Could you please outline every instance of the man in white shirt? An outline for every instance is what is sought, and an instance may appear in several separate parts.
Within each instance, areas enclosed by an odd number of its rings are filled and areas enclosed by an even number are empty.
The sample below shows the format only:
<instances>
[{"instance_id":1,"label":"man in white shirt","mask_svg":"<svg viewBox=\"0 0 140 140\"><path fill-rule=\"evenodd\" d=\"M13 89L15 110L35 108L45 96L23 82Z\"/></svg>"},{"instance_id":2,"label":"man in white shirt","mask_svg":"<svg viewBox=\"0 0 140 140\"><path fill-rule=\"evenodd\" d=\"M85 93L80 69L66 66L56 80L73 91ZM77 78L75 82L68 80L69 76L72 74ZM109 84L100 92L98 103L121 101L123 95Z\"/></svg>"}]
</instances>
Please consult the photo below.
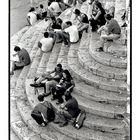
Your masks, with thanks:
<instances>
[{"instance_id":1,"label":"man in white shirt","mask_svg":"<svg viewBox=\"0 0 140 140\"><path fill-rule=\"evenodd\" d=\"M59 2L59 0L55 0L57 1L52 2L50 6L48 8L50 12L54 15L59 15L57 14L61 13L61 9L58 2Z\"/></svg>"},{"instance_id":2,"label":"man in white shirt","mask_svg":"<svg viewBox=\"0 0 140 140\"><path fill-rule=\"evenodd\" d=\"M65 31L60 31L56 32L59 37L61 37L64 42L65 45L69 47L71 43L77 43L79 40L79 33L77 27L74 25L72 25L71 21L68 21L64 24L66 24L66 26L64 30Z\"/></svg>"},{"instance_id":3,"label":"man in white shirt","mask_svg":"<svg viewBox=\"0 0 140 140\"><path fill-rule=\"evenodd\" d=\"M38 13L36 13L34 8L32 7L29 11L29 13L27 15L27 20L29 24L29 25L33 25L37 20L37 15L36 14Z\"/></svg>"},{"instance_id":4,"label":"man in white shirt","mask_svg":"<svg viewBox=\"0 0 140 140\"><path fill-rule=\"evenodd\" d=\"M46 52L51 51L52 47L53 48L55 41L55 37L50 37L48 32L45 32L44 34L44 38L41 39L38 43L38 47L40 48L42 52Z\"/></svg>"},{"instance_id":5,"label":"man in white shirt","mask_svg":"<svg viewBox=\"0 0 140 140\"><path fill-rule=\"evenodd\" d=\"M67 21L69 22L66 22L67 27L64 31L67 33L69 33L70 37L70 41L71 43L75 43L78 42L79 38L79 35L77 27L78 26L72 25L71 21Z\"/></svg>"}]
</instances>

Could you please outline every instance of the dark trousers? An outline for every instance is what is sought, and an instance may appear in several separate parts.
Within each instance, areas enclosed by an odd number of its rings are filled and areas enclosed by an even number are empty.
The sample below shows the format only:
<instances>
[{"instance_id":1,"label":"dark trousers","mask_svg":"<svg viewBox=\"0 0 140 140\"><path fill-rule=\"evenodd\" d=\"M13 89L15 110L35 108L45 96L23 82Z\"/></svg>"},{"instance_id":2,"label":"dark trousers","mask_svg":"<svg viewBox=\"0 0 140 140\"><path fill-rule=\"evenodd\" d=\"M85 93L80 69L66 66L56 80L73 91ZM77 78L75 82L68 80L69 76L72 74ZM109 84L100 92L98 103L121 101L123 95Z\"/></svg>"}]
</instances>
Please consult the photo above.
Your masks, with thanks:
<instances>
[{"instance_id":1,"label":"dark trousers","mask_svg":"<svg viewBox=\"0 0 140 140\"><path fill-rule=\"evenodd\" d=\"M32 112L31 115L32 117L39 125L43 123L44 122L42 117L41 114L37 113L39 114Z\"/></svg>"},{"instance_id":2,"label":"dark trousers","mask_svg":"<svg viewBox=\"0 0 140 140\"><path fill-rule=\"evenodd\" d=\"M64 32L60 32L62 31L56 33L58 37L58 38L62 38L63 41L65 45L71 44L70 43L70 37L68 33Z\"/></svg>"},{"instance_id":3,"label":"dark trousers","mask_svg":"<svg viewBox=\"0 0 140 140\"><path fill-rule=\"evenodd\" d=\"M62 87L59 89L53 88L52 90L52 94L54 99L58 99L59 104L60 103L63 103L64 101L62 95L63 97L64 93L66 90L66 89Z\"/></svg>"}]
</instances>

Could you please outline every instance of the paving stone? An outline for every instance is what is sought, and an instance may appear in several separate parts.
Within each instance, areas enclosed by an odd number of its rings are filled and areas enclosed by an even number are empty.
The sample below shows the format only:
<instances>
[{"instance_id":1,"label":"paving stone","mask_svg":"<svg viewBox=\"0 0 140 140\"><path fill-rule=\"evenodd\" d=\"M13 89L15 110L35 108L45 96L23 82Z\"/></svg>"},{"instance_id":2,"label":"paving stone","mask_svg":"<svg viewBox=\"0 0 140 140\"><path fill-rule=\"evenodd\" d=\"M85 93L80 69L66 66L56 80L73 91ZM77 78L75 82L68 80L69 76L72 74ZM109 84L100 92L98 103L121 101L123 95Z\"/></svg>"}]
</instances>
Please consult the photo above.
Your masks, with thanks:
<instances>
[{"instance_id":1,"label":"paving stone","mask_svg":"<svg viewBox=\"0 0 140 140\"><path fill-rule=\"evenodd\" d=\"M28 125L27 127L23 121L19 121L17 122L12 123L12 128L16 134L21 138L19 139L25 139L26 140L26 138L31 137L35 135L35 133L31 131L28 127Z\"/></svg>"},{"instance_id":2,"label":"paving stone","mask_svg":"<svg viewBox=\"0 0 140 140\"><path fill-rule=\"evenodd\" d=\"M10 129L10 140L20 140L16 134Z\"/></svg>"}]
</instances>

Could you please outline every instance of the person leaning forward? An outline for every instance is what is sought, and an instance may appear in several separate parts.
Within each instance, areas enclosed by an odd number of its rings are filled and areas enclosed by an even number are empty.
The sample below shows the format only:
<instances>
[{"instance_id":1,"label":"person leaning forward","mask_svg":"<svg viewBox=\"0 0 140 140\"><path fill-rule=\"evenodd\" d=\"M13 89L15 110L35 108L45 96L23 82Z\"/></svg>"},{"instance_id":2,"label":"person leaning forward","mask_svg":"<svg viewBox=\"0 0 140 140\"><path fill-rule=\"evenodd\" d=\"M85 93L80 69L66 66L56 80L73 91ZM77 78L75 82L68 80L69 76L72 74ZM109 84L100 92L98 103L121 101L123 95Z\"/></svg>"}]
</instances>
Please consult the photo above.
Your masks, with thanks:
<instances>
[{"instance_id":1,"label":"person leaning forward","mask_svg":"<svg viewBox=\"0 0 140 140\"><path fill-rule=\"evenodd\" d=\"M62 66L61 64L57 64L57 65L54 70L46 73L44 73L39 77L35 77L34 83L32 84L30 84L30 86L35 87L39 87L43 85L44 89L44 93L41 95L46 96L47 96L51 94L51 89L57 85L62 77L62 73L63 71Z\"/></svg>"}]
</instances>

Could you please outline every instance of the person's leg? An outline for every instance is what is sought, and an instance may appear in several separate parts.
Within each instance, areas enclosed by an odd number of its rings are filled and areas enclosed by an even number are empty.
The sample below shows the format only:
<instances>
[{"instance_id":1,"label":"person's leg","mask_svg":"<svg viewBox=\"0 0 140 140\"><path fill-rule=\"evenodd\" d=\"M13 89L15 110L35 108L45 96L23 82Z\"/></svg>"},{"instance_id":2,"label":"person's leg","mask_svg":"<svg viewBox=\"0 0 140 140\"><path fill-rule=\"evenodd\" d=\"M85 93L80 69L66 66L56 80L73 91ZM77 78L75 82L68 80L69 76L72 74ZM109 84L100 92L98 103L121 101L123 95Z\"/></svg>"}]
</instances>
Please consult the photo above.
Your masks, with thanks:
<instances>
[{"instance_id":1,"label":"person's leg","mask_svg":"<svg viewBox=\"0 0 140 140\"><path fill-rule=\"evenodd\" d=\"M89 25L89 24L84 23L79 29L78 27L78 31L81 32L88 29Z\"/></svg>"},{"instance_id":2,"label":"person's leg","mask_svg":"<svg viewBox=\"0 0 140 140\"><path fill-rule=\"evenodd\" d=\"M55 87L57 83L58 84L59 83L54 80L50 80L52 81L48 81L45 83L46 91L44 94L44 96L46 96L50 95L50 89L51 87Z\"/></svg>"},{"instance_id":3,"label":"person's leg","mask_svg":"<svg viewBox=\"0 0 140 140\"><path fill-rule=\"evenodd\" d=\"M58 91L57 89L56 93L58 101L56 104L59 104L64 102L63 98L61 97L63 96L65 91L66 91L66 89L62 87L62 89L61 87Z\"/></svg>"}]
</instances>

